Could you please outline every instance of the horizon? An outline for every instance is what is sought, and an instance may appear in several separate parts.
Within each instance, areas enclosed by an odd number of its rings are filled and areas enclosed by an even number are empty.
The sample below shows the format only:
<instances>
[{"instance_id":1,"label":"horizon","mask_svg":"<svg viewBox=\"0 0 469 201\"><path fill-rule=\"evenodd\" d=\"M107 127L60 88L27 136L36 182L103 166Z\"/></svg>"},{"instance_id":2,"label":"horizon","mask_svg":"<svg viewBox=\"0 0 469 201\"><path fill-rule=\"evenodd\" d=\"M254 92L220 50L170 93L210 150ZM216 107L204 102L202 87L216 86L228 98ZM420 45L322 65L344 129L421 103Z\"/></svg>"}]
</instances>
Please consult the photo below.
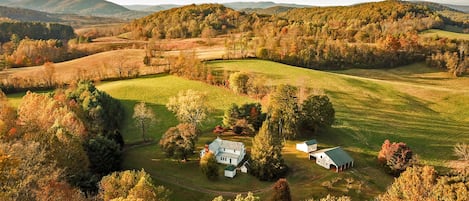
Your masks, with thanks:
<instances>
[{"instance_id":1,"label":"horizon","mask_svg":"<svg viewBox=\"0 0 469 201\"><path fill-rule=\"evenodd\" d=\"M346 6L363 3L372 2L379 2L384 0L335 0L331 1L319 0L312 1L298 0L175 0L160 0L156 1L150 0L106 0L106 1L114 3L121 5L159 5L168 4L181 5L196 4L213 3L217 3L224 4L222 3L245 2L271 2L285 4L296 4L300 5L321 6ZM469 1L465 0L421 0L423 1L432 2L442 4L449 4L456 5L469 6Z\"/></svg>"}]
</instances>

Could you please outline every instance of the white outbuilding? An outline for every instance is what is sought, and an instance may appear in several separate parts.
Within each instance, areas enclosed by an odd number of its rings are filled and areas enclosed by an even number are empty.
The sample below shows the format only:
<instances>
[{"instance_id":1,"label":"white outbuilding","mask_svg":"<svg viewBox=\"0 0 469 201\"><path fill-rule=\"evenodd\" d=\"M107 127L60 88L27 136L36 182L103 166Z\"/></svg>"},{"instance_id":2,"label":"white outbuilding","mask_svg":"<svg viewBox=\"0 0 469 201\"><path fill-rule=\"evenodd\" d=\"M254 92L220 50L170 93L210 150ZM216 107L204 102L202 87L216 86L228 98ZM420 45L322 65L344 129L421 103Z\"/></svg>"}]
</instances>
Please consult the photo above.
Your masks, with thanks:
<instances>
[{"instance_id":1,"label":"white outbuilding","mask_svg":"<svg viewBox=\"0 0 469 201\"><path fill-rule=\"evenodd\" d=\"M353 167L354 163L353 157L352 159L349 154L339 147L333 147L335 148L324 149L313 152L309 154L310 161L311 160L315 160L317 164L327 169L335 169L337 173L338 172Z\"/></svg>"},{"instance_id":2,"label":"white outbuilding","mask_svg":"<svg viewBox=\"0 0 469 201\"><path fill-rule=\"evenodd\" d=\"M296 144L296 149L303 152L308 153L312 152L317 150L317 141L314 139L306 141L305 141L301 143Z\"/></svg>"},{"instance_id":3,"label":"white outbuilding","mask_svg":"<svg viewBox=\"0 0 469 201\"><path fill-rule=\"evenodd\" d=\"M224 170L224 175L225 177L234 178L236 174L236 170L237 171L235 166L234 165L231 165L227 166Z\"/></svg>"},{"instance_id":4,"label":"white outbuilding","mask_svg":"<svg viewBox=\"0 0 469 201\"><path fill-rule=\"evenodd\" d=\"M245 161L241 167L240 166L240 171L243 173L247 173L248 171L249 164L248 161Z\"/></svg>"}]
</instances>

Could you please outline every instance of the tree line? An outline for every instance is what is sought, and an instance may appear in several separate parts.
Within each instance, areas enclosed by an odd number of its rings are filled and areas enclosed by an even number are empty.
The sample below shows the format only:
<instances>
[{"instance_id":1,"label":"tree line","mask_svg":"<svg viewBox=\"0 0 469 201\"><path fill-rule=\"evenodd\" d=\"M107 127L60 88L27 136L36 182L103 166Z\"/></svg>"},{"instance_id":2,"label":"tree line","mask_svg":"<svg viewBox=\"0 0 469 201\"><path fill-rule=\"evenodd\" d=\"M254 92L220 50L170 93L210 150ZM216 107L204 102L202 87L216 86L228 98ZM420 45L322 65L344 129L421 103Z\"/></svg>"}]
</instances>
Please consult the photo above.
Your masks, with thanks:
<instances>
[{"instance_id":1,"label":"tree line","mask_svg":"<svg viewBox=\"0 0 469 201\"><path fill-rule=\"evenodd\" d=\"M71 26L54 23L25 22L2 22L0 25L0 30L2 30L0 33L0 43L8 42L13 34L15 34L21 39L28 38L38 40L46 40L53 39L64 40L66 41L70 39L75 37L74 29Z\"/></svg>"},{"instance_id":2,"label":"tree line","mask_svg":"<svg viewBox=\"0 0 469 201\"><path fill-rule=\"evenodd\" d=\"M465 42L461 40L450 40L443 38L422 38L418 33L424 30L435 28L442 29L447 25L461 24L455 19L446 17L438 10L426 4L421 4L397 1L382 1L384 2L367 3L347 7L305 8L292 9L278 15L269 16L253 13L249 14L228 9L216 4L192 5L157 13L151 16L136 20L127 26L136 32L135 37L145 39L154 38L168 38L165 33L182 23L186 27L182 28L184 34L173 35L169 38L179 38L200 37L205 34L204 38L222 34L228 34L225 41L227 59L244 58L251 56L303 67L317 69L376 68L389 68L424 61L433 54L446 51L457 52L456 47ZM213 20L225 27L221 29L214 25ZM188 26L192 21L194 25Z\"/></svg>"}]
</instances>

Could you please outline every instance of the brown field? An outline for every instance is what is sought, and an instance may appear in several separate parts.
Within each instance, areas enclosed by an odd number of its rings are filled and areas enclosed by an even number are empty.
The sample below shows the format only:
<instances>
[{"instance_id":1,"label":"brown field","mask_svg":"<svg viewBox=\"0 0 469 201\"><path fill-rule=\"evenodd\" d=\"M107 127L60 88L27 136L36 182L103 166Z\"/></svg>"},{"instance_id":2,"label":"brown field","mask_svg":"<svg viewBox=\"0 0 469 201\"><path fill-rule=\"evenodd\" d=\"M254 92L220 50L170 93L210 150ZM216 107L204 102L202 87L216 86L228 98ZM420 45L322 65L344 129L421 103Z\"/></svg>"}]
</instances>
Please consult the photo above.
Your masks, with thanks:
<instances>
[{"instance_id":1,"label":"brown field","mask_svg":"<svg viewBox=\"0 0 469 201\"><path fill-rule=\"evenodd\" d=\"M103 78L115 77L114 75L121 73L130 69L134 72L137 68L140 75L150 74L163 71L167 63L166 57L171 56L178 56L181 51L195 51L197 56L203 60L222 58L225 53L225 48L221 45L224 38L211 39L213 45L209 46L205 44L205 39L195 38L197 39L184 39L162 40L157 42L165 49L162 54L163 58L159 60L160 65L156 67L149 67L144 65L143 60L145 53L144 46L149 42L145 41L129 40L116 37L105 37L94 40L95 42L87 44L82 44L80 48L105 49L116 49L99 53L69 61L54 64L56 71L56 79L60 82L67 82L74 80L80 76L92 79L99 77ZM31 66L33 67L12 68L0 72L0 79L15 78L15 77L28 78L34 78L43 73L43 66ZM140 47L135 50L135 46ZM133 49L123 49L133 47Z\"/></svg>"}]
</instances>

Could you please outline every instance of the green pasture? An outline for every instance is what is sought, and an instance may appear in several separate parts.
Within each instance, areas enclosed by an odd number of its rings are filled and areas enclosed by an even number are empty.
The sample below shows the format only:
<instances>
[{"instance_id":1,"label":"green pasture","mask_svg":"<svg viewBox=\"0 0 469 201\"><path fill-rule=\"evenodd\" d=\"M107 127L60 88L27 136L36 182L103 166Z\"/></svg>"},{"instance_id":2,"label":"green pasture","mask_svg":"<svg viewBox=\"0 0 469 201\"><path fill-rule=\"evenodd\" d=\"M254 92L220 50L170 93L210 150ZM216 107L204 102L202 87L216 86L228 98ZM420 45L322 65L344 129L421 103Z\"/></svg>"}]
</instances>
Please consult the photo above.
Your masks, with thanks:
<instances>
[{"instance_id":1,"label":"green pasture","mask_svg":"<svg viewBox=\"0 0 469 201\"><path fill-rule=\"evenodd\" d=\"M469 143L469 97L469 78L453 78L446 73L427 68L424 64L416 64L390 70L350 70L334 72L315 71L262 60L235 60L233 61L214 61L207 64L216 70L243 71L264 75L268 78L267 85L275 85L286 83L305 86L313 91L323 90L331 99L336 111L336 121L330 129L320 132L315 137L319 143L319 148L342 146L355 160L355 168L343 172L337 173L324 169L308 160L307 155L295 150L295 143L306 140L286 141L283 153L290 172L287 176L294 200L323 197L328 194L352 196L353 200L369 200L383 192L394 179L385 173L375 159L384 139L406 142L418 156L420 163L433 165L441 172L447 172L447 162L457 159L452 155L452 146L459 142ZM198 155L194 154L186 163L166 158L157 143L162 134L170 127L178 124L177 119L164 107L170 97L182 90L192 89L207 92L212 110L209 121L203 127L203 134L199 138L197 151L216 137L211 131L214 126L221 123L223 112L232 102L239 104L256 101L247 97L236 95L227 89L167 75L159 75L135 79L102 83L97 87L123 102L127 113L122 132L127 144L136 144L141 141L141 136L131 117L134 105L143 100L154 109L158 120L149 131L149 136L154 140L152 144L132 147L125 152L123 168L128 169L144 169L150 173L156 182L173 190L172 199L177 200L209 200L221 193L235 193L253 191L264 198L269 195L270 182L261 182L252 176L240 173L232 180L222 176L224 166L220 166L220 178L213 182L204 177L198 167ZM244 136L225 135L221 137L244 142L249 151L252 137ZM8 96L17 105L20 95ZM350 185L346 180L353 181Z\"/></svg>"}]
</instances>

